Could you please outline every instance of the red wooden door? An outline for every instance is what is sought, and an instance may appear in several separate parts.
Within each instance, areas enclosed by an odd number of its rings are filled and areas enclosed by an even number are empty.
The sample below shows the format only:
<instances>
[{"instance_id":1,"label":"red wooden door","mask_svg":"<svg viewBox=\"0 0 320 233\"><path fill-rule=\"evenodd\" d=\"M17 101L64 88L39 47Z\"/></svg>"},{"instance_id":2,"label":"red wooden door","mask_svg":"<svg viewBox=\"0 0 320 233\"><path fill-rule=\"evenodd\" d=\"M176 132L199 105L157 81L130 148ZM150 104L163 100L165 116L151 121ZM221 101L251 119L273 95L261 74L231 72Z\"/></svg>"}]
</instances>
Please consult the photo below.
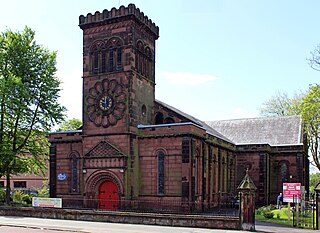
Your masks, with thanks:
<instances>
[{"instance_id":1,"label":"red wooden door","mask_svg":"<svg viewBox=\"0 0 320 233\"><path fill-rule=\"evenodd\" d=\"M99 190L98 200L99 204L98 207L99 209L110 210L117 210L119 202L118 204L119 199L118 188L116 184L114 182L110 181L105 181L100 185Z\"/></svg>"}]
</instances>

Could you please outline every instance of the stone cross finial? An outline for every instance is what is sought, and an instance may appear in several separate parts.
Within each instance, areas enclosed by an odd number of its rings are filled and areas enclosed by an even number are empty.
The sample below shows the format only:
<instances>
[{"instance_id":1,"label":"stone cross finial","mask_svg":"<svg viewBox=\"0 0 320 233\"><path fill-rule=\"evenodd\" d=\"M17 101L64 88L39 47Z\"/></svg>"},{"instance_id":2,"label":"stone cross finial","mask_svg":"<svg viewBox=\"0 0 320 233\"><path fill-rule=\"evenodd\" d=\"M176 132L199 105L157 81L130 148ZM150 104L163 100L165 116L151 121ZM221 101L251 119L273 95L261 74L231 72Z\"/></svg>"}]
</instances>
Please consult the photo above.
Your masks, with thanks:
<instances>
[{"instance_id":1,"label":"stone cross finial","mask_svg":"<svg viewBox=\"0 0 320 233\"><path fill-rule=\"evenodd\" d=\"M249 170L247 167L246 171L246 175L245 176L239 185L238 188L239 192L241 190L250 190L255 191L257 189L254 183L250 177L249 174Z\"/></svg>"}]
</instances>

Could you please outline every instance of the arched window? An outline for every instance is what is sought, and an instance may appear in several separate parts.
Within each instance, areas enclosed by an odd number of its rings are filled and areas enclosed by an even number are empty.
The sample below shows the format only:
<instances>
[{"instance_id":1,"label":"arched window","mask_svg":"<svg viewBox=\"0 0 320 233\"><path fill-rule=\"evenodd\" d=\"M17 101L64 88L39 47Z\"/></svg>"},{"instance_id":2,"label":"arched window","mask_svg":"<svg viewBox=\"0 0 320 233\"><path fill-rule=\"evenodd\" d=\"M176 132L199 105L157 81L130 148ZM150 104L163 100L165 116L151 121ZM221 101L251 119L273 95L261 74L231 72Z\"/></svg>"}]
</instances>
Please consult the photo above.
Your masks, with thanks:
<instances>
[{"instance_id":1,"label":"arched window","mask_svg":"<svg viewBox=\"0 0 320 233\"><path fill-rule=\"evenodd\" d=\"M142 117L145 117L146 116L147 108L146 110L146 105L143 104L141 108L141 113Z\"/></svg>"},{"instance_id":2,"label":"arched window","mask_svg":"<svg viewBox=\"0 0 320 233\"><path fill-rule=\"evenodd\" d=\"M122 49L123 43L119 38L115 37L114 37L107 41L107 47L109 52L108 55L109 59L108 70L110 72L122 70L123 66L122 65Z\"/></svg>"},{"instance_id":3,"label":"arched window","mask_svg":"<svg viewBox=\"0 0 320 233\"><path fill-rule=\"evenodd\" d=\"M118 71L123 69L122 63L123 42L120 38L116 37L112 37L114 38L109 39L106 43L102 41L96 41L90 50L91 72L93 74L99 74L109 72Z\"/></svg>"},{"instance_id":4,"label":"arched window","mask_svg":"<svg viewBox=\"0 0 320 233\"><path fill-rule=\"evenodd\" d=\"M182 163L189 163L190 161L190 139L188 137L184 137L182 140Z\"/></svg>"},{"instance_id":5,"label":"arched window","mask_svg":"<svg viewBox=\"0 0 320 233\"><path fill-rule=\"evenodd\" d=\"M138 72L142 75L154 81L154 70L153 72L154 66L154 60L152 50L140 40L139 40L136 45L137 50L136 52L135 65L137 72Z\"/></svg>"},{"instance_id":6,"label":"arched window","mask_svg":"<svg viewBox=\"0 0 320 233\"><path fill-rule=\"evenodd\" d=\"M155 117L155 122L156 126L158 124L163 124L164 120L163 118L164 118L162 113L160 112L158 112Z\"/></svg>"},{"instance_id":7,"label":"arched window","mask_svg":"<svg viewBox=\"0 0 320 233\"><path fill-rule=\"evenodd\" d=\"M97 48L95 48L95 50L93 52L93 74L98 74L99 72L99 52Z\"/></svg>"},{"instance_id":8,"label":"arched window","mask_svg":"<svg viewBox=\"0 0 320 233\"><path fill-rule=\"evenodd\" d=\"M141 74L143 74L143 68L144 58L143 60L144 54L144 46L142 42L142 41L139 40L137 43L137 52L136 63L136 67L137 71Z\"/></svg>"},{"instance_id":9,"label":"arched window","mask_svg":"<svg viewBox=\"0 0 320 233\"><path fill-rule=\"evenodd\" d=\"M151 78L152 76L152 61L153 61L152 57L152 53L150 48L148 47L147 46L145 50L146 60L146 77Z\"/></svg>"},{"instance_id":10,"label":"arched window","mask_svg":"<svg viewBox=\"0 0 320 233\"><path fill-rule=\"evenodd\" d=\"M157 183L158 185L158 194L161 195L165 194L165 153L162 151L158 151L157 153L158 171Z\"/></svg>"},{"instance_id":11,"label":"arched window","mask_svg":"<svg viewBox=\"0 0 320 233\"><path fill-rule=\"evenodd\" d=\"M103 61L103 55L102 50L104 47L105 43L102 41L99 40L94 42L90 49L90 72L93 74L98 74L102 72L102 68L103 64L102 59Z\"/></svg>"},{"instance_id":12,"label":"arched window","mask_svg":"<svg viewBox=\"0 0 320 233\"><path fill-rule=\"evenodd\" d=\"M281 176L281 182L284 183L288 181L288 167L286 162L284 160L281 164L280 168Z\"/></svg>"},{"instance_id":13,"label":"arched window","mask_svg":"<svg viewBox=\"0 0 320 233\"><path fill-rule=\"evenodd\" d=\"M74 192L79 192L79 159L79 155L75 152L70 155L71 163L71 192L76 193Z\"/></svg>"}]
</instances>

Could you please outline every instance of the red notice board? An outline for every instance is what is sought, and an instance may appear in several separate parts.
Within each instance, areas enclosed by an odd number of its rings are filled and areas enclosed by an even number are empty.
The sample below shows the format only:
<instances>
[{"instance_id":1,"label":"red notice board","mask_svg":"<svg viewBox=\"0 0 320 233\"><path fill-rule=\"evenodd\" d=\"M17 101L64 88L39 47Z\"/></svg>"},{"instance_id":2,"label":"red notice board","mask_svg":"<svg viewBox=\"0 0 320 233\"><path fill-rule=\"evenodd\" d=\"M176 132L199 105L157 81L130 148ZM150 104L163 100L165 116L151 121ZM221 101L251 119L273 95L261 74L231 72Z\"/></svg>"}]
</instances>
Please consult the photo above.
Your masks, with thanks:
<instances>
[{"instance_id":1,"label":"red notice board","mask_svg":"<svg viewBox=\"0 0 320 233\"><path fill-rule=\"evenodd\" d=\"M301 197L301 183L283 183L283 202L298 203L300 203Z\"/></svg>"}]
</instances>

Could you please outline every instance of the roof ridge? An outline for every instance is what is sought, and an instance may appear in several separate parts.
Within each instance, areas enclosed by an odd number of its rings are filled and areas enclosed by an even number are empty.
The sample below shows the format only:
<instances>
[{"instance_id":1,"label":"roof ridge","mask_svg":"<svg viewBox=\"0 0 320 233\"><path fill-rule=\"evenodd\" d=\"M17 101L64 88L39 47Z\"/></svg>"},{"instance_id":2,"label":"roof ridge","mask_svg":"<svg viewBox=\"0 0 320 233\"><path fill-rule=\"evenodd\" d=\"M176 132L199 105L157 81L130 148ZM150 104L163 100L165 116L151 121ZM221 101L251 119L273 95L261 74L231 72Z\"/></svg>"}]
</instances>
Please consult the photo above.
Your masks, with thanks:
<instances>
[{"instance_id":1,"label":"roof ridge","mask_svg":"<svg viewBox=\"0 0 320 233\"><path fill-rule=\"evenodd\" d=\"M195 124L196 124L202 127L206 130L206 132L212 135L224 140L228 142L235 143L227 137L216 130L209 125L204 121L199 120L199 119L188 114L174 107L163 102L159 100L155 99L155 103L156 102L164 107L165 107L186 118Z\"/></svg>"},{"instance_id":2,"label":"roof ridge","mask_svg":"<svg viewBox=\"0 0 320 233\"><path fill-rule=\"evenodd\" d=\"M256 117L240 118L229 119L215 120L207 120L204 122L214 122L231 121L235 121L250 120L254 120L271 119L288 118L297 118L297 117L301 119L301 116L299 115L292 115L288 116L262 116Z\"/></svg>"}]
</instances>

